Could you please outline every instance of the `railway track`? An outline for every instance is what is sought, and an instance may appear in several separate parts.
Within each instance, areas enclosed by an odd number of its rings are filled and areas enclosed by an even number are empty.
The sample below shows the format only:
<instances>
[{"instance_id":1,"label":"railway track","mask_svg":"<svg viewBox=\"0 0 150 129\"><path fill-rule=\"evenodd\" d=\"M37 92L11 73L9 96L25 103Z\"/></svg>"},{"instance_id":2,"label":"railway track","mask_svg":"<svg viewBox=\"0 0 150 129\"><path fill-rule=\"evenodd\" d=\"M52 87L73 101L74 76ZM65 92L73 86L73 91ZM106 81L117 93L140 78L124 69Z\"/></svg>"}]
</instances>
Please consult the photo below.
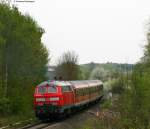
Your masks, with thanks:
<instances>
[{"instance_id":1,"label":"railway track","mask_svg":"<svg viewBox=\"0 0 150 129\"><path fill-rule=\"evenodd\" d=\"M3 127L0 127L0 129L48 129L50 126L50 128L55 126L59 124L60 123L53 122L45 123L41 122L31 123L33 124L28 124L22 127L15 127L15 125L19 125L20 123L19 122L12 125L8 125Z\"/></svg>"},{"instance_id":2,"label":"railway track","mask_svg":"<svg viewBox=\"0 0 150 129\"><path fill-rule=\"evenodd\" d=\"M47 129L57 126L59 123L54 122L50 123L44 123L40 122L38 123L37 123L30 125L25 126L21 128L17 128L20 129Z\"/></svg>"},{"instance_id":3,"label":"railway track","mask_svg":"<svg viewBox=\"0 0 150 129\"><path fill-rule=\"evenodd\" d=\"M31 118L31 119L26 120L22 121L19 121L15 123L12 123L8 125L1 127L0 128L1 129L6 129L15 128L20 125L25 124L25 123L29 125L31 122L32 124L34 120L35 122L35 120ZM37 123L37 122L36 121L36 123Z\"/></svg>"},{"instance_id":4,"label":"railway track","mask_svg":"<svg viewBox=\"0 0 150 129\"><path fill-rule=\"evenodd\" d=\"M97 108L99 104L98 102L97 104L89 106L89 108L86 108L80 111L75 113L76 114L73 114L70 116L66 118L64 118L64 120L57 122L59 121L55 122L43 123L41 122L25 126L21 128L18 129L53 129L57 126L61 126L60 125L65 123L66 124L69 119L74 119L74 117L76 117L82 114L86 113L94 115L97 113Z\"/></svg>"},{"instance_id":5,"label":"railway track","mask_svg":"<svg viewBox=\"0 0 150 129\"><path fill-rule=\"evenodd\" d=\"M44 123L40 121L36 121L33 123L34 122L30 123L29 123L21 127L18 127L18 128L13 125L18 125L18 124L23 122L19 122L12 125L14 126L7 126L0 128L1 129L53 129L57 127L57 126L60 127L62 126L60 125L64 125L64 123L69 125L72 126L72 123L67 122L72 120L70 119L73 119L76 123L76 116L77 118L81 115L82 117L82 114L91 114L93 117L93 115L95 116L97 115L97 111L99 108L99 103L92 105L78 112L74 113L70 116L66 118L61 121L54 121L46 122ZM67 128L69 128L68 126Z\"/></svg>"},{"instance_id":6,"label":"railway track","mask_svg":"<svg viewBox=\"0 0 150 129\"><path fill-rule=\"evenodd\" d=\"M42 123L31 125L29 125L18 129L50 129L62 123L60 122L55 122L51 123Z\"/></svg>"},{"instance_id":7,"label":"railway track","mask_svg":"<svg viewBox=\"0 0 150 129\"><path fill-rule=\"evenodd\" d=\"M37 123L29 124L19 128L17 129L41 129L48 126L49 124L50 126L50 123L46 123L38 122Z\"/></svg>"}]
</instances>

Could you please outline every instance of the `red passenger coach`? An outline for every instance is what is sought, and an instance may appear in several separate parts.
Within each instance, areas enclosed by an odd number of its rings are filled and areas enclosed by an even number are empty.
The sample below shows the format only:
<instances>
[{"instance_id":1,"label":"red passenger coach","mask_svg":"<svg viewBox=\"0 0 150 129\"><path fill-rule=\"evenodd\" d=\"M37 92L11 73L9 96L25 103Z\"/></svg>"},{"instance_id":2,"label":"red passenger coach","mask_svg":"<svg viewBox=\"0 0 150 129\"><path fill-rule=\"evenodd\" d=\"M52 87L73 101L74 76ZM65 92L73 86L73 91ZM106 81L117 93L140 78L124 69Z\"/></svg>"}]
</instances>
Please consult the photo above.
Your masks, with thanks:
<instances>
[{"instance_id":1,"label":"red passenger coach","mask_svg":"<svg viewBox=\"0 0 150 129\"><path fill-rule=\"evenodd\" d=\"M87 80L83 81L46 81L38 85L35 89L34 100L34 104L36 116L40 119L42 119L54 117L58 117L66 114L70 114L70 113L80 109L83 107L88 105L99 100L103 95L103 84L101 81L97 80Z\"/></svg>"}]
</instances>

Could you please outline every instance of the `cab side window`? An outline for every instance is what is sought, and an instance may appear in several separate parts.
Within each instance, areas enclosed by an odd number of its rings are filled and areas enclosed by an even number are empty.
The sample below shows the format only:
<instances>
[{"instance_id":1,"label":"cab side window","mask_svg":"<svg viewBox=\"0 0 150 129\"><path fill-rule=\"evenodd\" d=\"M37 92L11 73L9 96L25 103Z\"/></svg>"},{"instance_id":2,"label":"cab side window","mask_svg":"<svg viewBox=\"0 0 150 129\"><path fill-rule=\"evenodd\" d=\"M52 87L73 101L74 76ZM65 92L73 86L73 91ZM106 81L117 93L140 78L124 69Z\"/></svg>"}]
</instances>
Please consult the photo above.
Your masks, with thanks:
<instances>
[{"instance_id":1,"label":"cab side window","mask_svg":"<svg viewBox=\"0 0 150 129\"><path fill-rule=\"evenodd\" d=\"M62 88L62 92L71 92L72 90L70 86L63 86Z\"/></svg>"}]
</instances>

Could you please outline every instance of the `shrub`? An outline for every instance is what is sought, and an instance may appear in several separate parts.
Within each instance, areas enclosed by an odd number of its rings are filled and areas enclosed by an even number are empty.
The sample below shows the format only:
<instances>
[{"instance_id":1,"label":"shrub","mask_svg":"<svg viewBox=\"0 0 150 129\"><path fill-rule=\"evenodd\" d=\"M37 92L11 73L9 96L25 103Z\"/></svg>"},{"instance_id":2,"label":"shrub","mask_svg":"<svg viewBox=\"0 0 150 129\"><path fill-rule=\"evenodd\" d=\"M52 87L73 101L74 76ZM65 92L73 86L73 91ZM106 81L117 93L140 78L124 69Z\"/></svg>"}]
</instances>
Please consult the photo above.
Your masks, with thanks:
<instances>
[{"instance_id":1,"label":"shrub","mask_svg":"<svg viewBox=\"0 0 150 129\"><path fill-rule=\"evenodd\" d=\"M124 86L121 80L119 79L120 80L116 80L112 85L111 92L114 93L120 94L123 93L124 89Z\"/></svg>"},{"instance_id":2,"label":"shrub","mask_svg":"<svg viewBox=\"0 0 150 129\"><path fill-rule=\"evenodd\" d=\"M7 114L10 110L10 100L7 98L1 98L0 101L0 114L3 115Z\"/></svg>"}]
</instances>

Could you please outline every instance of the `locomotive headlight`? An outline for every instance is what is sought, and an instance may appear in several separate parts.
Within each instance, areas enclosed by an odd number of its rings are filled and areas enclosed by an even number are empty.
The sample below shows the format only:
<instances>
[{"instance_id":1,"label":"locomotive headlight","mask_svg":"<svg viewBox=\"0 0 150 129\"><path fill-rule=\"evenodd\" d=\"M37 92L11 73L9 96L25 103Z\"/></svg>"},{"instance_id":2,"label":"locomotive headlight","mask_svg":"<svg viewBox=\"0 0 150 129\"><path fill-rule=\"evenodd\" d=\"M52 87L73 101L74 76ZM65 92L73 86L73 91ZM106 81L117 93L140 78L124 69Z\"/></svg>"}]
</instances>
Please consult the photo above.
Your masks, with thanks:
<instances>
[{"instance_id":1,"label":"locomotive headlight","mask_svg":"<svg viewBox=\"0 0 150 129\"><path fill-rule=\"evenodd\" d=\"M51 101L58 101L59 99L59 97L52 97L48 99Z\"/></svg>"},{"instance_id":2,"label":"locomotive headlight","mask_svg":"<svg viewBox=\"0 0 150 129\"><path fill-rule=\"evenodd\" d=\"M38 102L42 102L45 101L45 98L36 98L37 103Z\"/></svg>"}]
</instances>

